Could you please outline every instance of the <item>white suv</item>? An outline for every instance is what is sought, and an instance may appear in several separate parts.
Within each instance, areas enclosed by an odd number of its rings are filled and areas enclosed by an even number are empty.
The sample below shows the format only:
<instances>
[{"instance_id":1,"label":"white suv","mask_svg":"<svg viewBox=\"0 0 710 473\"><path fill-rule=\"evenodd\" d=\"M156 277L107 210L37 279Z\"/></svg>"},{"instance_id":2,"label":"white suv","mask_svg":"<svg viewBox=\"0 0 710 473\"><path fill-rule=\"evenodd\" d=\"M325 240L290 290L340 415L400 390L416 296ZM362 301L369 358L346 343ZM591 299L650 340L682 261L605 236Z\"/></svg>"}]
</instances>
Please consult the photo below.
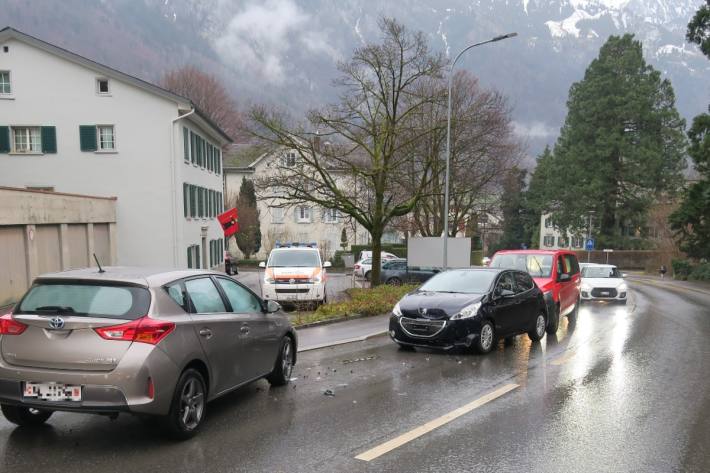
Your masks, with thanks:
<instances>
[{"instance_id":1,"label":"white suv","mask_svg":"<svg viewBox=\"0 0 710 473\"><path fill-rule=\"evenodd\" d=\"M326 303L326 268L331 267L331 263L327 261L323 264L318 249L314 246L290 246L273 248L267 261L260 263L260 268L265 268L262 286L262 297L266 300L274 300L280 302L291 302L310 301L318 303Z\"/></svg>"}]
</instances>

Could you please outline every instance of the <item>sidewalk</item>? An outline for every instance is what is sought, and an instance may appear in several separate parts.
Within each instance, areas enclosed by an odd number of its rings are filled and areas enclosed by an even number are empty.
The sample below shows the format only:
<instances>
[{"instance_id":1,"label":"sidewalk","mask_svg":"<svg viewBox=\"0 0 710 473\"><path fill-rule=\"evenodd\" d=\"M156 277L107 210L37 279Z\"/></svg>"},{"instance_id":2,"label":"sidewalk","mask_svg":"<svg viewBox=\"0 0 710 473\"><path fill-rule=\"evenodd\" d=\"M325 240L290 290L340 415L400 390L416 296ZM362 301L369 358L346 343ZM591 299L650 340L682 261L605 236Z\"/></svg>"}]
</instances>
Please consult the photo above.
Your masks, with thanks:
<instances>
[{"instance_id":1,"label":"sidewalk","mask_svg":"<svg viewBox=\"0 0 710 473\"><path fill-rule=\"evenodd\" d=\"M659 286L660 284L683 289L687 289L692 291L706 294L710 294L710 283L698 281L685 281L675 280L670 277L662 278L659 276L640 273L629 273L629 280L645 281Z\"/></svg>"},{"instance_id":2,"label":"sidewalk","mask_svg":"<svg viewBox=\"0 0 710 473\"><path fill-rule=\"evenodd\" d=\"M299 343L298 351L301 352L336 345L353 342L362 341L368 338L379 335L386 334L388 329L389 314L368 317L325 325L301 329L297 331Z\"/></svg>"}]
</instances>

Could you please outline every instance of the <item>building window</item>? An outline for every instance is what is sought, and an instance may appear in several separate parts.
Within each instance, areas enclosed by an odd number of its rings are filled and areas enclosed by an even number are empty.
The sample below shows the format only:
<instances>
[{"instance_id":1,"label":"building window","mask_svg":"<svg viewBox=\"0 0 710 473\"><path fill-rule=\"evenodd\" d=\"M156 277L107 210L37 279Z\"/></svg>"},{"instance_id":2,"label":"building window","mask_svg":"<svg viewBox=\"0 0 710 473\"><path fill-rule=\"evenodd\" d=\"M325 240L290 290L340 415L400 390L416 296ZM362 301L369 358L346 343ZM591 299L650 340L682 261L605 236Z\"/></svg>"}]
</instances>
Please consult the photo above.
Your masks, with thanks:
<instances>
[{"instance_id":1,"label":"building window","mask_svg":"<svg viewBox=\"0 0 710 473\"><path fill-rule=\"evenodd\" d=\"M583 241L582 237L576 236L571 238L571 246L574 248L582 248L583 246Z\"/></svg>"},{"instance_id":2,"label":"building window","mask_svg":"<svg viewBox=\"0 0 710 473\"><path fill-rule=\"evenodd\" d=\"M295 213L296 217L296 223L311 223L311 209L306 206L298 206Z\"/></svg>"},{"instance_id":3,"label":"building window","mask_svg":"<svg viewBox=\"0 0 710 473\"><path fill-rule=\"evenodd\" d=\"M13 153L41 153L41 140L40 127L12 127L13 137Z\"/></svg>"},{"instance_id":4,"label":"building window","mask_svg":"<svg viewBox=\"0 0 710 473\"><path fill-rule=\"evenodd\" d=\"M97 125L97 129L98 143L99 144L98 151L115 151L116 147L115 138L114 125Z\"/></svg>"},{"instance_id":5,"label":"building window","mask_svg":"<svg viewBox=\"0 0 710 473\"><path fill-rule=\"evenodd\" d=\"M566 248L568 245L568 241L566 237L562 236L561 236L559 237L558 238L558 246L561 248Z\"/></svg>"},{"instance_id":6,"label":"building window","mask_svg":"<svg viewBox=\"0 0 710 473\"><path fill-rule=\"evenodd\" d=\"M190 162L190 143L189 130L185 127L183 127L183 134L184 156L184 161L188 163Z\"/></svg>"},{"instance_id":7,"label":"building window","mask_svg":"<svg viewBox=\"0 0 710 473\"><path fill-rule=\"evenodd\" d=\"M338 221L338 213L337 209L324 209L324 222L327 223L337 223Z\"/></svg>"},{"instance_id":8,"label":"building window","mask_svg":"<svg viewBox=\"0 0 710 473\"><path fill-rule=\"evenodd\" d=\"M284 208L280 207L272 207L270 208L271 212L271 223L279 224L284 222Z\"/></svg>"},{"instance_id":9,"label":"building window","mask_svg":"<svg viewBox=\"0 0 710 473\"><path fill-rule=\"evenodd\" d=\"M546 219L545 217L544 224L545 228L552 228L553 226L551 217L547 217Z\"/></svg>"},{"instance_id":10,"label":"building window","mask_svg":"<svg viewBox=\"0 0 710 473\"><path fill-rule=\"evenodd\" d=\"M545 247L552 247L554 246L555 238L553 235L545 235L543 239L543 243Z\"/></svg>"},{"instance_id":11,"label":"building window","mask_svg":"<svg viewBox=\"0 0 710 473\"><path fill-rule=\"evenodd\" d=\"M201 269L200 254L200 245L190 245L187 249L187 264L188 268L193 269Z\"/></svg>"},{"instance_id":12,"label":"building window","mask_svg":"<svg viewBox=\"0 0 710 473\"><path fill-rule=\"evenodd\" d=\"M10 78L10 71L0 71L0 94L8 95L12 93Z\"/></svg>"},{"instance_id":13,"label":"building window","mask_svg":"<svg viewBox=\"0 0 710 473\"><path fill-rule=\"evenodd\" d=\"M283 166L286 167L294 167L296 164L296 156L295 152L289 152L284 155L282 162L283 160Z\"/></svg>"},{"instance_id":14,"label":"building window","mask_svg":"<svg viewBox=\"0 0 710 473\"><path fill-rule=\"evenodd\" d=\"M109 80L105 78L97 78L96 81L96 88L97 94L102 95L109 95L110 93L109 84Z\"/></svg>"}]
</instances>

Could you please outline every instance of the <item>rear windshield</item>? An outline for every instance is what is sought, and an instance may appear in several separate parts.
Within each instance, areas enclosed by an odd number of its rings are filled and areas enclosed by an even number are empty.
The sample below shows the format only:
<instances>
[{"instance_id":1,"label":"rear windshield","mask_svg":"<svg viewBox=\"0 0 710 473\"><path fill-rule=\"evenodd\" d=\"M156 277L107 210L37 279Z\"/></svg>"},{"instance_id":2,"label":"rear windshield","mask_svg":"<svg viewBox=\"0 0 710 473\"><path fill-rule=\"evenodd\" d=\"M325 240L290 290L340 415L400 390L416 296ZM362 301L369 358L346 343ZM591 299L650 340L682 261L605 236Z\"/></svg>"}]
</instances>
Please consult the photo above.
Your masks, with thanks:
<instances>
[{"instance_id":1,"label":"rear windshield","mask_svg":"<svg viewBox=\"0 0 710 473\"><path fill-rule=\"evenodd\" d=\"M451 270L437 274L430 279L418 289L421 291L461 293L482 294L488 292L493 281L498 273L484 270L479 271L473 270Z\"/></svg>"},{"instance_id":2,"label":"rear windshield","mask_svg":"<svg viewBox=\"0 0 710 473\"><path fill-rule=\"evenodd\" d=\"M489 267L497 268L514 269L524 271L535 277L550 277L552 270L552 263L553 259L551 255L535 254L499 254L494 256Z\"/></svg>"},{"instance_id":3,"label":"rear windshield","mask_svg":"<svg viewBox=\"0 0 710 473\"><path fill-rule=\"evenodd\" d=\"M132 320L145 316L148 312L150 304L150 292L145 288L117 285L103 285L80 283L37 283L30 289L21 302L17 313L28 314L50 315L59 314L69 316L101 317Z\"/></svg>"},{"instance_id":4,"label":"rear windshield","mask_svg":"<svg viewBox=\"0 0 710 473\"><path fill-rule=\"evenodd\" d=\"M280 251L275 251L271 253L268 264L269 267L319 267L320 264L318 251L300 250L295 250L291 251L285 250Z\"/></svg>"}]
</instances>

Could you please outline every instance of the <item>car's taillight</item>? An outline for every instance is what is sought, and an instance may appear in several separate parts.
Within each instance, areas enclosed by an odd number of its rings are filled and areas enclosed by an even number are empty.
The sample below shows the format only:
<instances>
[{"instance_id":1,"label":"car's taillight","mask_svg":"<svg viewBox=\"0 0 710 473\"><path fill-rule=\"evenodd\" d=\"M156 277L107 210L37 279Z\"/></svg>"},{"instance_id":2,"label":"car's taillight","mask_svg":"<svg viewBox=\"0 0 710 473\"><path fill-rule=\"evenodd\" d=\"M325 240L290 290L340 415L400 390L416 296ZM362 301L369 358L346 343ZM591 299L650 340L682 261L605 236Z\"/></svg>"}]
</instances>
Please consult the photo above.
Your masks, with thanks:
<instances>
[{"instance_id":1,"label":"car's taillight","mask_svg":"<svg viewBox=\"0 0 710 473\"><path fill-rule=\"evenodd\" d=\"M147 381L147 394L150 399L154 399L155 391L153 380L150 376Z\"/></svg>"},{"instance_id":2,"label":"car's taillight","mask_svg":"<svg viewBox=\"0 0 710 473\"><path fill-rule=\"evenodd\" d=\"M19 335L23 333L28 326L19 322L18 322L12 318L12 314L10 313L4 315L0 317L0 335Z\"/></svg>"},{"instance_id":3,"label":"car's taillight","mask_svg":"<svg viewBox=\"0 0 710 473\"><path fill-rule=\"evenodd\" d=\"M360 265L356 264L354 265L354 269L360 269Z\"/></svg>"},{"instance_id":4,"label":"car's taillight","mask_svg":"<svg viewBox=\"0 0 710 473\"><path fill-rule=\"evenodd\" d=\"M165 321L155 320L146 316L124 324L94 329L98 335L107 340L132 341L156 345L172 331L175 327L174 323Z\"/></svg>"}]
</instances>

